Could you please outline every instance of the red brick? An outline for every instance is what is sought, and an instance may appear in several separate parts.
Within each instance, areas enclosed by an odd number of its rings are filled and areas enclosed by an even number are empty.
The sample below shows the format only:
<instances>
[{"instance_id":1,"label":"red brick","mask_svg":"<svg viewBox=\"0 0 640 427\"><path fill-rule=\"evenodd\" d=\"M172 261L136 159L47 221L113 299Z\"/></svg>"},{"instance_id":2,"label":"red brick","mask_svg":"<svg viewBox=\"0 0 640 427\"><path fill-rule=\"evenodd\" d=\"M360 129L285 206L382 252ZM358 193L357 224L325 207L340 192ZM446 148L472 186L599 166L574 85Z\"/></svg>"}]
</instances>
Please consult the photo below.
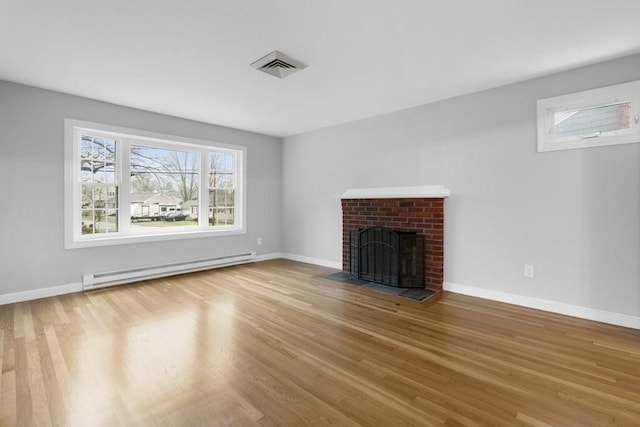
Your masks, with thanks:
<instances>
[{"instance_id":1,"label":"red brick","mask_svg":"<svg viewBox=\"0 0 640 427\"><path fill-rule=\"evenodd\" d=\"M425 260L427 268L425 268L425 285L434 288L441 288L443 283L444 233L444 200L431 198L426 199L404 198L396 199L342 199L343 215L343 269L349 270L350 231L372 226L385 226L399 231L414 232L425 237Z\"/></svg>"}]
</instances>

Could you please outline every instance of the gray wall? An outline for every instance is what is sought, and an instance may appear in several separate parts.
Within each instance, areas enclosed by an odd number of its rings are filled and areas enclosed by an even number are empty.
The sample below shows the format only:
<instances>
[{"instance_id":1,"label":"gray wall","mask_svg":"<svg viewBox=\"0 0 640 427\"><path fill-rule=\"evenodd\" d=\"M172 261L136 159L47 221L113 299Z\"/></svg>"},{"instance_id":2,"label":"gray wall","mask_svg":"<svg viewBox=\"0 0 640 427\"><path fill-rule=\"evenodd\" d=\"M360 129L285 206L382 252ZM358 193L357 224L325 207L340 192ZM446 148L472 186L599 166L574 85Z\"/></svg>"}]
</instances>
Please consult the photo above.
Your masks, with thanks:
<instances>
[{"instance_id":1,"label":"gray wall","mask_svg":"<svg viewBox=\"0 0 640 427\"><path fill-rule=\"evenodd\" d=\"M256 250L263 254L280 252L281 204L281 140L277 138L175 118L11 83L0 81L0 218L0 295L80 282L83 273L107 271L130 267L153 265L171 261L189 260ZM247 147L247 164L248 222L246 235L192 239L69 250L64 249L63 219L64 163L64 118L71 118L155 132L239 145ZM256 247L256 237L263 237L263 246Z\"/></svg>"},{"instance_id":2,"label":"gray wall","mask_svg":"<svg viewBox=\"0 0 640 427\"><path fill-rule=\"evenodd\" d=\"M640 144L634 144L547 153L536 153L536 99L640 79L640 54L622 59L342 125L286 138L283 147L283 252L338 263L341 259L341 220L340 203L335 197L348 188L442 184L453 192L445 204L445 281L474 287L635 316L640 316L640 230ZM535 265L535 279L524 279L522 269L525 263Z\"/></svg>"}]
</instances>

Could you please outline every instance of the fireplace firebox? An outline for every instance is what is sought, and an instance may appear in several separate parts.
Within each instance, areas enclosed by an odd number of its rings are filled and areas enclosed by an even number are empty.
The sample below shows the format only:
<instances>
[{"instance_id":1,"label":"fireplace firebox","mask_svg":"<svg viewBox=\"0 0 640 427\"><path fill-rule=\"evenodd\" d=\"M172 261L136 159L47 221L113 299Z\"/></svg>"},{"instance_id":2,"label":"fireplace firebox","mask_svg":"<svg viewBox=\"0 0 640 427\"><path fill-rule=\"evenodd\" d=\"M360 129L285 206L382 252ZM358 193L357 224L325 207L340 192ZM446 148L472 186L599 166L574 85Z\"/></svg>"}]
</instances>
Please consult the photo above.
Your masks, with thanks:
<instances>
[{"instance_id":1,"label":"fireplace firebox","mask_svg":"<svg viewBox=\"0 0 640 427\"><path fill-rule=\"evenodd\" d=\"M409 288L423 288L425 280L425 270L424 265L425 255L424 251L425 243L424 236L411 232L395 231L390 228L379 226L374 226L350 231L350 274L360 279L396 287Z\"/></svg>"}]
</instances>

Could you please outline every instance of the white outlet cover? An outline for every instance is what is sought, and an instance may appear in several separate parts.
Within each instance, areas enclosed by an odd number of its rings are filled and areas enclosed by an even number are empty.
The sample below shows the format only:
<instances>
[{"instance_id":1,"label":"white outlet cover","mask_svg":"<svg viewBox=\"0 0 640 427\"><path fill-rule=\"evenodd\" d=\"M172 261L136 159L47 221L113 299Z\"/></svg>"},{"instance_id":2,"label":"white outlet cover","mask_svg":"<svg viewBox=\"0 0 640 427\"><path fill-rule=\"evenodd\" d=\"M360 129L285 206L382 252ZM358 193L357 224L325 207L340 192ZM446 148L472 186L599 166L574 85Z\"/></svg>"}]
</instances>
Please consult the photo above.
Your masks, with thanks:
<instances>
[{"instance_id":1,"label":"white outlet cover","mask_svg":"<svg viewBox=\"0 0 640 427\"><path fill-rule=\"evenodd\" d=\"M533 265L525 264L523 270L524 277L529 278L533 278L534 276L534 267Z\"/></svg>"}]
</instances>

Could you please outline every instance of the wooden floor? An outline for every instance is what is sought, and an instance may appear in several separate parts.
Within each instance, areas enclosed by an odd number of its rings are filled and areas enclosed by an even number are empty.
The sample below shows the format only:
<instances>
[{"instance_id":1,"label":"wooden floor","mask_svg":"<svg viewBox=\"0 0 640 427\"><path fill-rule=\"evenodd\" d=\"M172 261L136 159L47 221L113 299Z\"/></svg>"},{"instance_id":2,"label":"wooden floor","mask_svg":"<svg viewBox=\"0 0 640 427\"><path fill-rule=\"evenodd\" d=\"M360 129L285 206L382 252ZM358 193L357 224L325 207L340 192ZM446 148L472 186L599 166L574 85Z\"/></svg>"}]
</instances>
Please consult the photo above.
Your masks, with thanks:
<instances>
[{"instance_id":1,"label":"wooden floor","mask_svg":"<svg viewBox=\"0 0 640 427\"><path fill-rule=\"evenodd\" d=\"M448 293L430 303L422 304L323 279L332 270L288 261L276 260L17 304L0 306L0 426L91 426L148 425L155 426L232 425L247 426L364 425L383 426L416 425L640 426L640 331L626 329Z\"/></svg>"}]
</instances>

